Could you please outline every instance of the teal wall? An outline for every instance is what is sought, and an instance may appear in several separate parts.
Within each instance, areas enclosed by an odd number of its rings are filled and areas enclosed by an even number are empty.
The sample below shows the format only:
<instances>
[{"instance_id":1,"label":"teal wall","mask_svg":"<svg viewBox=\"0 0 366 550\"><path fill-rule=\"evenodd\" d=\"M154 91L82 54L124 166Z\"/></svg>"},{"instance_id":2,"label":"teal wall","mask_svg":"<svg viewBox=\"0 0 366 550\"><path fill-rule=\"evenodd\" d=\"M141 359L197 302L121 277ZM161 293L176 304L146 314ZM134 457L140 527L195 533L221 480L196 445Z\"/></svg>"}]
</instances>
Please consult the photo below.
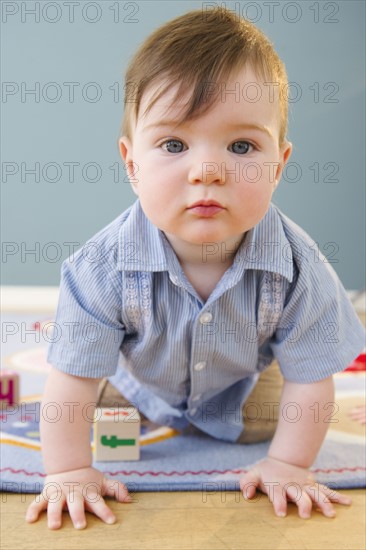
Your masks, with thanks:
<instances>
[{"instance_id":1,"label":"teal wall","mask_svg":"<svg viewBox=\"0 0 366 550\"><path fill-rule=\"evenodd\" d=\"M123 73L130 57L139 43L160 24L182 13L215 2L153 1L124 2L112 1L87 2L81 0L74 5L74 12L63 2L2 2L1 44L2 86L1 111L1 181L2 285L58 285L61 261L133 202L134 196L127 182L117 146L122 114ZM289 137L294 146L291 165L274 196L274 202L309 233L332 263L347 289L362 289L365 285L365 4L361 1L298 1L291 2L226 2L226 6L244 14L268 34L287 67L292 93L289 122ZM37 167L39 178L28 171Z\"/></svg>"}]
</instances>

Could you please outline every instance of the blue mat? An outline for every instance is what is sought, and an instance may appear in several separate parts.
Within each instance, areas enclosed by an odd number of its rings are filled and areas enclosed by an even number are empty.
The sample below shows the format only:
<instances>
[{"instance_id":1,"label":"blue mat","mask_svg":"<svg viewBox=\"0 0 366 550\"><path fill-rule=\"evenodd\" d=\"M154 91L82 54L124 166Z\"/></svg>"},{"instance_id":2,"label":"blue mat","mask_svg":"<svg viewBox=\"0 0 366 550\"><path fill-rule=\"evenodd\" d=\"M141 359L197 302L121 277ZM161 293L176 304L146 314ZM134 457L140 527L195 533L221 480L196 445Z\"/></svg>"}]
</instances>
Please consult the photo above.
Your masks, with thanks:
<instances>
[{"instance_id":1,"label":"blue mat","mask_svg":"<svg viewBox=\"0 0 366 550\"><path fill-rule=\"evenodd\" d=\"M132 462L106 463L99 462L94 465L113 479L121 480L132 491L227 491L239 489L239 480L251 465L266 455L269 443L241 445L216 440L193 428L179 434L171 429L162 427L149 432L143 427L140 439L141 449L141 460ZM25 341L22 337L22 330L17 331L2 343L2 367L16 370L20 376L21 398L22 405L17 412L1 413L0 478L0 490L15 492L39 492L44 484L45 475L43 470L39 434L39 405L49 367L46 361L47 344L42 337L43 329L53 317L41 316L35 312L27 314L5 314L2 321L28 330L30 335ZM311 470L318 481L336 489L366 487L365 451L364 437L335 430L332 426ZM341 391L343 397L357 396L358 401L362 403L364 379L342 374L336 378L336 389Z\"/></svg>"},{"instance_id":2,"label":"blue mat","mask_svg":"<svg viewBox=\"0 0 366 550\"><path fill-rule=\"evenodd\" d=\"M194 428L179 433L169 428L162 427L141 435L141 460L131 462L98 462L93 465L113 479L117 479L126 484L131 492L148 491L225 491L239 490L239 480L251 465L265 456L270 442L246 445L223 442L212 438ZM22 405L19 410L1 414L1 490L13 492L39 492L44 485L45 476L42 464L38 427L39 403L28 403ZM318 481L336 489L365 487L366 462L364 440L362 436L348 434L330 429L311 471Z\"/></svg>"}]
</instances>

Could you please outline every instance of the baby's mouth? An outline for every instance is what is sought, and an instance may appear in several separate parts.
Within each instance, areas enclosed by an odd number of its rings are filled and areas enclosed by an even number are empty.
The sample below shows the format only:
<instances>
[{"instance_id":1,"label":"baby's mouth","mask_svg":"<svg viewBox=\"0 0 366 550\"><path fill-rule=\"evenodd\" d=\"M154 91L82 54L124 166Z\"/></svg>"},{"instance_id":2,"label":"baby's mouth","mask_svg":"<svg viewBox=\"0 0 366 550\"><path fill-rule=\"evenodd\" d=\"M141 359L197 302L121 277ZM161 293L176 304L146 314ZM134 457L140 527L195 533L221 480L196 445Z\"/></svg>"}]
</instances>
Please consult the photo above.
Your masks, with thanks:
<instances>
[{"instance_id":1,"label":"baby's mouth","mask_svg":"<svg viewBox=\"0 0 366 550\"><path fill-rule=\"evenodd\" d=\"M223 205L217 201L211 200L202 200L194 203L187 208L188 211L193 214L202 217L211 217L221 212L225 209Z\"/></svg>"}]
</instances>

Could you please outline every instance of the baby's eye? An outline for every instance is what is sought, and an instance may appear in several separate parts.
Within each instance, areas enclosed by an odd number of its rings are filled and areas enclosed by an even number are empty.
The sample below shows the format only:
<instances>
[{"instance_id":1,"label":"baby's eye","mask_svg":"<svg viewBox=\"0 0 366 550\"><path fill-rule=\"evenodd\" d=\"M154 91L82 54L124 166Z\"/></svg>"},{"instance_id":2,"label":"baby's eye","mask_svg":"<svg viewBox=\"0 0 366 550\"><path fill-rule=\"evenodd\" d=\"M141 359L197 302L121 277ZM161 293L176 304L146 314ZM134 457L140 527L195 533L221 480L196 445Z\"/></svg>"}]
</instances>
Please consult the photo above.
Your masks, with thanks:
<instances>
[{"instance_id":1,"label":"baby's eye","mask_svg":"<svg viewBox=\"0 0 366 550\"><path fill-rule=\"evenodd\" d=\"M237 154L243 154L247 153L250 148L250 147L254 147L249 142L242 140L233 143L229 146L229 150Z\"/></svg>"},{"instance_id":2,"label":"baby's eye","mask_svg":"<svg viewBox=\"0 0 366 550\"><path fill-rule=\"evenodd\" d=\"M179 140L173 139L169 139L159 145L164 149L164 150L170 153L179 153L185 150L185 145Z\"/></svg>"}]
</instances>

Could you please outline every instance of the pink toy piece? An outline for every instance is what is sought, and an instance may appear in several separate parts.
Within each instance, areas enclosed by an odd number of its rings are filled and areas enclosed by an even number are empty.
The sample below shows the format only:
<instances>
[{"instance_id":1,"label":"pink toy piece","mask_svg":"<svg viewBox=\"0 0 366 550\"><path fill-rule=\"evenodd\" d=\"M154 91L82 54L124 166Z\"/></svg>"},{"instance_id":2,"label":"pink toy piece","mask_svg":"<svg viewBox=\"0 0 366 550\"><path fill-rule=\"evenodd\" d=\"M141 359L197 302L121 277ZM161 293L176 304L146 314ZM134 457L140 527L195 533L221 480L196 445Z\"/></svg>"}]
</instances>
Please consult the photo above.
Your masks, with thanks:
<instances>
[{"instance_id":1,"label":"pink toy piece","mask_svg":"<svg viewBox=\"0 0 366 550\"><path fill-rule=\"evenodd\" d=\"M0 370L0 408L4 408L10 406L17 405L19 402L19 375L15 371L7 370Z\"/></svg>"}]
</instances>

